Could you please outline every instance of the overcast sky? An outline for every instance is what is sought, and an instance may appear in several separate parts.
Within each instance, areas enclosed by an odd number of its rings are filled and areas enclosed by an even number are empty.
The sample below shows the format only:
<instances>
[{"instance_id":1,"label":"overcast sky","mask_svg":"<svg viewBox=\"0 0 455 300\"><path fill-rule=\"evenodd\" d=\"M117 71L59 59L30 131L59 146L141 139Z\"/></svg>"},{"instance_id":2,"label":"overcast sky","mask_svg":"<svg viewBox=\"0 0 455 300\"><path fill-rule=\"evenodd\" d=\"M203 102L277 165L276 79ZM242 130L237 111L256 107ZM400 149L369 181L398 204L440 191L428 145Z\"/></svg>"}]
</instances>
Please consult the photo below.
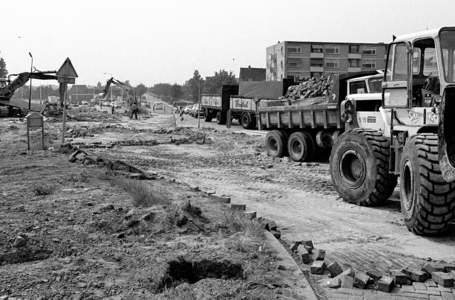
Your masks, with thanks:
<instances>
[{"instance_id":1,"label":"overcast sky","mask_svg":"<svg viewBox=\"0 0 455 300\"><path fill-rule=\"evenodd\" d=\"M57 70L69 56L79 76L76 82L80 84L104 84L111 75L118 80L129 80L134 86L140 83L150 86L160 82L184 84L197 69L203 77L210 76L220 69L231 70L238 76L240 67L250 67L266 68L266 48L280 41L367 42L390 42L393 36L445 26L455 26L455 6L453 0L373 0L302 0L298 1L276 0L207 0L202 1L194 0L161 1L117 0L103 1L95 0L61 1L39 0L5 1L1 3L1 14L0 54L4 59L10 74L29 71L31 63L29 52L33 55L35 67L40 70ZM44 85L50 82L41 81Z\"/></svg>"}]
</instances>

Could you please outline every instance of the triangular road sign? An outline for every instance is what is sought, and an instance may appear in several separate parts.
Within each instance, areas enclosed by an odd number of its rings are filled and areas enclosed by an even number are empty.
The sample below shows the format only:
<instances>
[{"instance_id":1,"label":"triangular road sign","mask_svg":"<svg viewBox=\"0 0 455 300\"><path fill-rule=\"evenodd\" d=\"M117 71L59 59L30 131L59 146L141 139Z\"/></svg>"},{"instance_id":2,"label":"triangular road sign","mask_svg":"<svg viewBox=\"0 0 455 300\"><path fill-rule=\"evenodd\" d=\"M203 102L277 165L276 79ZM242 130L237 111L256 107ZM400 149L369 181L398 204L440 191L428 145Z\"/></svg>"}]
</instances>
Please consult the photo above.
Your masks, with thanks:
<instances>
[{"instance_id":1,"label":"triangular road sign","mask_svg":"<svg viewBox=\"0 0 455 300\"><path fill-rule=\"evenodd\" d=\"M74 68L69 58L68 57L58 71L56 75L59 77L69 77L76 78L78 77L77 73Z\"/></svg>"}]
</instances>

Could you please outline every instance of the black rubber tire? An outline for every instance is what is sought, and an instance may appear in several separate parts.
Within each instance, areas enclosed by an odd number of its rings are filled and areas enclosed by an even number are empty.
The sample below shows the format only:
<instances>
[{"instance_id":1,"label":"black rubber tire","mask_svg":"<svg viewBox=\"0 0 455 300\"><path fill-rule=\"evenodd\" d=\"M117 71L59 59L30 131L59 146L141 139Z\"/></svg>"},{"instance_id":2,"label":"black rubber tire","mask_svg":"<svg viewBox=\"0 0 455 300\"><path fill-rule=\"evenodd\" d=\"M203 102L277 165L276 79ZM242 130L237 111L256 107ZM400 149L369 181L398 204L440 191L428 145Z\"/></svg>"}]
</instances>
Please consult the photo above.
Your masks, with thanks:
<instances>
[{"instance_id":1,"label":"black rubber tire","mask_svg":"<svg viewBox=\"0 0 455 300\"><path fill-rule=\"evenodd\" d=\"M212 116L210 114L208 109L205 109L204 112L204 116L205 122L211 122L212 118Z\"/></svg>"},{"instance_id":2,"label":"black rubber tire","mask_svg":"<svg viewBox=\"0 0 455 300\"><path fill-rule=\"evenodd\" d=\"M379 132L375 130L357 128L346 132L339 136L334 145L331 152L330 163L330 169L333 184L338 193L345 201L358 204L359 205L372 206L381 204L391 196L397 183L397 177L393 174L389 174L390 145L388 140Z\"/></svg>"},{"instance_id":3,"label":"black rubber tire","mask_svg":"<svg viewBox=\"0 0 455 300\"><path fill-rule=\"evenodd\" d=\"M455 210L455 182L447 183L443 178L440 169L438 155L438 138L436 134L426 133L413 136L407 141L404 148L400 166L400 189L401 209L404 221L409 230L417 234L428 235L437 234L447 229L454 218Z\"/></svg>"},{"instance_id":4,"label":"black rubber tire","mask_svg":"<svg viewBox=\"0 0 455 300\"><path fill-rule=\"evenodd\" d=\"M305 162L312 161L315 153L316 147L313 139L309 133L305 132L295 132L290 135L287 143L287 147L289 156L293 161L300 162Z\"/></svg>"},{"instance_id":5,"label":"black rubber tire","mask_svg":"<svg viewBox=\"0 0 455 300\"><path fill-rule=\"evenodd\" d=\"M268 132L265 139L265 146L268 156L277 157L283 157L285 154L286 142L286 138L284 134L278 130L273 130L269 132Z\"/></svg>"},{"instance_id":6,"label":"black rubber tire","mask_svg":"<svg viewBox=\"0 0 455 300\"><path fill-rule=\"evenodd\" d=\"M240 118L239 121L245 130L246 129L250 129L254 128L255 123L254 122L251 117L248 113L243 113Z\"/></svg>"},{"instance_id":7,"label":"black rubber tire","mask_svg":"<svg viewBox=\"0 0 455 300\"><path fill-rule=\"evenodd\" d=\"M223 125L226 124L226 115L224 114L220 111L218 111L216 115L217 122L219 125Z\"/></svg>"}]
</instances>

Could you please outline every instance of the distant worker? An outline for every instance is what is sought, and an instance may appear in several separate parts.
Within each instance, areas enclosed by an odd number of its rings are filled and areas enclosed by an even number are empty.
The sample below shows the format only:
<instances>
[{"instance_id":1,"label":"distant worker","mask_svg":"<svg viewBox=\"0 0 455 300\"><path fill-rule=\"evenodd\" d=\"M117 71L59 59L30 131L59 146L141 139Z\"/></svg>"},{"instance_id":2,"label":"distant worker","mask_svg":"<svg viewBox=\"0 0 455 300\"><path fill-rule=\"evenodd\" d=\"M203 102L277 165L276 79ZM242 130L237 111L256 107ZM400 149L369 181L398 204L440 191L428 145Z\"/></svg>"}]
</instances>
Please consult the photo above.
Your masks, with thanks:
<instances>
[{"instance_id":1,"label":"distant worker","mask_svg":"<svg viewBox=\"0 0 455 300\"><path fill-rule=\"evenodd\" d=\"M132 112L131 113L131 119L132 119L134 115L136 120L138 119L138 107L135 101L134 101L131 107Z\"/></svg>"}]
</instances>

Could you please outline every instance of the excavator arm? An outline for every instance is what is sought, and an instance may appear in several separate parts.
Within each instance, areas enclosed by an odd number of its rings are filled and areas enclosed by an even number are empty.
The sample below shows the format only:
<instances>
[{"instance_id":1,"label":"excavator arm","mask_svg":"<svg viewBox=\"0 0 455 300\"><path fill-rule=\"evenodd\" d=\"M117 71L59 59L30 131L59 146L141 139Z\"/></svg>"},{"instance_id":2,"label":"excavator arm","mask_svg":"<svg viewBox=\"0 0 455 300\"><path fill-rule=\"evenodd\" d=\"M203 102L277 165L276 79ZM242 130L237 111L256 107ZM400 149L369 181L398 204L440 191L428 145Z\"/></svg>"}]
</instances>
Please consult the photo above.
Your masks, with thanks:
<instances>
[{"instance_id":1,"label":"excavator arm","mask_svg":"<svg viewBox=\"0 0 455 300\"><path fill-rule=\"evenodd\" d=\"M0 102L9 102L13 95L16 90L21 87L28 82L29 79L52 80L57 80L58 78L55 74L58 72L54 71L46 71L44 72L35 72L33 73L27 72L16 74L12 74L8 76L8 80L6 86L0 89ZM15 77L13 76L17 77L13 80L11 80L11 77Z\"/></svg>"},{"instance_id":2,"label":"excavator arm","mask_svg":"<svg viewBox=\"0 0 455 300\"><path fill-rule=\"evenodd\" d=\"M103 99L106 97L109 91L111 85L113 84L124 90L125 92L133 97L135 97L135 94L133 88L122 82L118 80L111 77L107 82L105 87L103 91L104 92L100 94L100 98Z\"/></svg>"}]
</instances>

